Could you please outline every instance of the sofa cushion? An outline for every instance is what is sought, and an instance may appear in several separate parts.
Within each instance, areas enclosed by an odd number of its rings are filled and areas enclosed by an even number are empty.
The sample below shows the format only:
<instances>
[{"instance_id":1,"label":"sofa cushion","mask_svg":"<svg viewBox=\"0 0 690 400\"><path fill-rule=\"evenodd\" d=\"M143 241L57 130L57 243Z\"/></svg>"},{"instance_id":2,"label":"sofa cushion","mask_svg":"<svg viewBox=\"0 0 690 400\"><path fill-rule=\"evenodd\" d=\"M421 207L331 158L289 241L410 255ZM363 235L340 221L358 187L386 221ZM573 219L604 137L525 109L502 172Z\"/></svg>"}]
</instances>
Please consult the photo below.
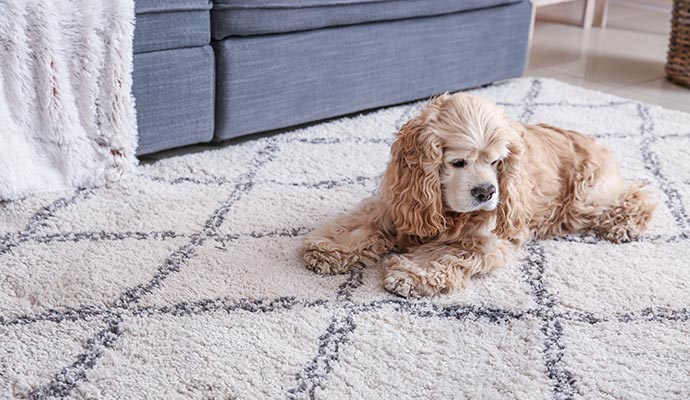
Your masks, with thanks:
<instances>
[{"instance_id":1,"label":"sofa cushion","mask_svg":"<svg viewBox=\"0 0 690 400\"><path fill-rule=\"evenodd\" d=\"M278 35L234 36L213 43L216 56L217 74L215 139L222 140L257 132L271 130L426 97L439 93L477 86L521 75L524 68L532 8L528 1L514 4L425 18L415 18L314 30Z\"/></svg>"},{"instance_id":2,"label":"sofa cushion","mask_svg":"<svg viewBox=\"0 0 690 400\"><path fill-rule=\"evenodd\" d=\"M135 0L135 13L169 12L207 9L211 9L210 0Z\"/></svg>"},{"instance_id":3,"label":"sofa cushion","mask_svg":"<svg viewBox=\"0 0 690 400\"><path fill-rule=\"evenodd\" d=\"M210 43L210 11L211 5L208 0L137 0L135 4L136 16L136 23L134 37L134 52L139 53L205 45Z\"/></svg>"},{"instance_id":4,"label":"sofa cushion","mask_svg":"<svg viewBox=\"0 0 690 400\"><path fill-rule=\"evenodd\" d=\"M244 36L309 30L327 27L440 15L520 2L521 0L316 0L214 0L214 9L212 13L212 33L214 38L218 40L231 36Z\"/></svg>"}]
</instances>

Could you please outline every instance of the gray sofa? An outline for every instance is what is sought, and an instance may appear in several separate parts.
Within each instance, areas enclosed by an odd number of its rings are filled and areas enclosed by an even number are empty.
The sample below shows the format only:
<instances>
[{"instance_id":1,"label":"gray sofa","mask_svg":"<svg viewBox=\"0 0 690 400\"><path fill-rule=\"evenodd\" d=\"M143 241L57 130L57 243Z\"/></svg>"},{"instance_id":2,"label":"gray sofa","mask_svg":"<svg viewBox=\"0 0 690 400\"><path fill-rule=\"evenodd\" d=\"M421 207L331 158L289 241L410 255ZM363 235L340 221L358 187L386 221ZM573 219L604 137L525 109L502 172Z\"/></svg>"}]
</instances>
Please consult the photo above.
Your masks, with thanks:
<instances>
[{"instance_id":1,"label":"gray sofa","mask_svg":"<svg viewBox=\"0 0 690 400\"><path fill-rule=\"evenodd\" d=\"M213 6L206 0L136 0L137 24L135 31L134 92L137 102L140 136L139 155L188 144L233 138L427 97L440 92L463 89L521 75L525 61L532 4L524 0L215 0Z\"/></svg>"}]
</instances>

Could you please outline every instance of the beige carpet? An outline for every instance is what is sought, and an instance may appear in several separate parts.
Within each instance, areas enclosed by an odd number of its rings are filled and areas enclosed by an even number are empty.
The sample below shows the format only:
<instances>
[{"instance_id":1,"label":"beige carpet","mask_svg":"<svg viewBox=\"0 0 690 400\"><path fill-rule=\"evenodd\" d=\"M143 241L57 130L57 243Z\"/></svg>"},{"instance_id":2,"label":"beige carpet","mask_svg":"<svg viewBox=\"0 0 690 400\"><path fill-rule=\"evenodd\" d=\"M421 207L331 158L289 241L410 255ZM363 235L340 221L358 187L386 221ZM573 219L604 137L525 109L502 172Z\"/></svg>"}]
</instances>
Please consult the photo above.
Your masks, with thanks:
<instances>
[{"instance_id":1,"label":"beige carpet","mask_svg":"<svg viewBox=\"0 0 690 400\"><path fill-rule=\"evenodd\" d=\"M0 397L272 399L448 399L467 398L570 399L688 399L690 391L690 115L571 87L553 80L521 79L474 91L501 103L512 116L528 122L546 122L592 134L610 147L622 163L625 177L647 181L660 205L650 231L638 242L614 246L586 236L531 243L518 263L472 282L468 289L433 299L405 301L382 290L380 270L359 270L344 276L320 277L305 269L298 255L302 236L319 222L347 210L376 189L395 131L418 109L419 104L396 107L214 150L170 158L140 168L138 175L106 188L40 197L0 205Z\"/></svg>"}]
</instances>

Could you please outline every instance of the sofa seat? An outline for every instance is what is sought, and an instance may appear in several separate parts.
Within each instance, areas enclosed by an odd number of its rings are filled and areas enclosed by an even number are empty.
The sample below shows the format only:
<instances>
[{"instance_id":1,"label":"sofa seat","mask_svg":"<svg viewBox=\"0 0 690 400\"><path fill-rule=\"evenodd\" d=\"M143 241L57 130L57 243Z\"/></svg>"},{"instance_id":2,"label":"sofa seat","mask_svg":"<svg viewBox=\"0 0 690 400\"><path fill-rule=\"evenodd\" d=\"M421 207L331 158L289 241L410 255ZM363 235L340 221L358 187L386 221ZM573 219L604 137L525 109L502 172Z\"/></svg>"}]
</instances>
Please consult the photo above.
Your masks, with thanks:
<instances>
[{"instance_id":1,"label":"sofa seat","mask_svg":"<svg viewBox=\"0 0 690 400\"><path fill-rule=\"evenodd\" d=\"M214 39L220 40L230 36L244 36L292 32L339 26L440 15L516 3L521 0L216 0L212 20L212 32Z\"/></svg>"},{"instance_id":2,"label":"sofa seat","mask_svg":"<svg viewBox=\"0 0 690 400\"><path fill-rule=\"evenodd\" d=\"M214 121L215 64L211 42L210 15L211 3L207 0L135 0L136 23L134 35L133 91L136 102L139 137L138 155L140 155L185 145L209 141L213 137Z\"/></svg>"}]
</instances>

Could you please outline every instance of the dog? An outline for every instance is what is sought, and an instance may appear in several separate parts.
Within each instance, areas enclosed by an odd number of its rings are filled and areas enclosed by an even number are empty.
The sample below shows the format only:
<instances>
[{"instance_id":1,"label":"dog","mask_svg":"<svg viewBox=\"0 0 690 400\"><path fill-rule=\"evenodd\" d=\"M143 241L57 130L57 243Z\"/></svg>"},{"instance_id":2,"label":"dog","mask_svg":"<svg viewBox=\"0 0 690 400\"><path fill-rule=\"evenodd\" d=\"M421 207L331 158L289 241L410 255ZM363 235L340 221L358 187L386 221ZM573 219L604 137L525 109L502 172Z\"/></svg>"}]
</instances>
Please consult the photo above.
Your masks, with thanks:
<instances>
[{"instance_id":1,"label":"dog","mask_svg":"<svg viewBox=\"0 0 690 400\"><path fill-rule=\"evenodd\" d=\"M307 234L302 254L308 268L320 274L344 273L359 265L366 267L381 265L385 268L384 289L404 297L432 296L465 286L471 276L485 273L509 264L519 248L532 239L544 239L575 232L592 233L617 244L636 239L649 226L655 206L641 184L624 182L620 174L618 164L608 150L583 134L544 124L526 125L510 120L502 109L490 101L479 97L461 93L441 95L431 100L416 117L407 122L399 131L391 149L391 158L377 195L362 202L356 210L323 225Z\"/></svg>"}]
</instances>

